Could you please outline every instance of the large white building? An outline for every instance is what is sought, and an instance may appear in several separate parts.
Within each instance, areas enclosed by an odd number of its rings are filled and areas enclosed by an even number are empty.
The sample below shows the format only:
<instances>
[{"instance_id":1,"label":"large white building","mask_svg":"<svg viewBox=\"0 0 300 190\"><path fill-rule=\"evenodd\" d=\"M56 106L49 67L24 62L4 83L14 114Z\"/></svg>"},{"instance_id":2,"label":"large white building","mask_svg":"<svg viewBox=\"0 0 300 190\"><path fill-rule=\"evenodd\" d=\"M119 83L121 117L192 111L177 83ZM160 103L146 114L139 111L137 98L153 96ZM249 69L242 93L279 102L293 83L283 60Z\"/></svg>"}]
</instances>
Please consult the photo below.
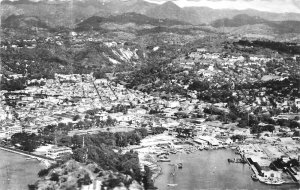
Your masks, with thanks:
<instances>
[{"instance_id":1,"label":"large white building","mask_svg":"<svg viewBox=\"0 0 300 190\"><path fill-rule=\"evenodd\" d=\"M56 147L53 147L49 150L48 151L46 154L47 157L54 159L58 159L66 155L72 154L73 153L71 148L67 147L60 147L54 146Z\"/></svg>"}]
</instances>

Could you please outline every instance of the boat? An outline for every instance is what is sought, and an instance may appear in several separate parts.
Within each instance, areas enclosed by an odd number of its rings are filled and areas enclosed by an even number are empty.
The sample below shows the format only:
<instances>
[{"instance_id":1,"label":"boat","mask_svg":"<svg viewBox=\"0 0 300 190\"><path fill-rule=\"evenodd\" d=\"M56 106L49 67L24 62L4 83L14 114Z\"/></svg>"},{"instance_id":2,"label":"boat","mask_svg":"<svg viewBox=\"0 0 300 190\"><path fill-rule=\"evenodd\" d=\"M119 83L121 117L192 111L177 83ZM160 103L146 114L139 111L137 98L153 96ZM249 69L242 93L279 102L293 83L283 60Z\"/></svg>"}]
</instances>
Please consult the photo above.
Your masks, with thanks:
<instances>
[{"instance_id":1,"label":"boat","mask_svg":"<svg viewBox=\"0 0 300 190\"><path fill-rule=\"evenodd\" d=\"M281 185L285 182L283 180L279 179L266 179L262 181L264 183L270 185Z\"/></svg>"},{"instance_id":2,"label":"boat","mask_svg":"<svg viewBox=\"0 0 300 190\"><path fill-rule=\"evenodd\" d=\"M183 165L182 163L178 163L177 165L179 169L182 169Z\"/></svg>"},{"instance_id":3,"label":"boat","mask_svg":"<svg viewBox=\"0 0 300 190\"><path fill-rule=\"evenodd\" d=\"M281 181L277 181L268 180L264 181L265 184L270 185L281 185L285 182Z\"/></svg>"},{"instance_id":4,"label":"boat","mask_svg":"<svg viewBox=\"0 0 300 190\"><path fill-rule=\"evenodd\" d=\"M272 181L272 185L281 185L285 182L282 180L275 180L277 181Z\"/></svg>"},{"instance_id":5,"label":"boat","mask_svg":"<svg viewBox=\"0 0 300 190\"><path fill-rule=\"evenodd\" d=\"M178 185L179 184L166 184L169 186L174 187Z\"/></svg>"},{"instance_id":6,"label":"boat","mask_svg":"<svg viewBox=\"0 0 300 190\"><path fill-rule=\"evenodd\" d=\"M234 163L235 161L232 159L228 158L228 162L230 163Z\"/></svg>"},{"instance_id":7,"label":"boat","mask_svg":"<svg viewBox=\"0 0 300 190\"><path fill-rule=\"evenodd\" d=\"M157 161L159 162L170 162L171 160L167 158L162 158Z\"/></svg>"},{"instance_id":8,"label":"boat","mask_svg":"<svg viewBox=\"0 0 300 190\"><path fill-rule=\"evenodd\" d=\"M281 185L285 182L281 181L271 181L270 183L266 182L266 184L273 185Z\"/></svg>"},{"instance_id":9,"label":"boat","mask_svg":"<svg viewBox=\"0 0 300 190\"><path fill-rule=\"evenodd\" d=\"M259 180L256 175L257 174L252 174L251 176L252 180L257 181Z\"/></svg>"}]
</instances>

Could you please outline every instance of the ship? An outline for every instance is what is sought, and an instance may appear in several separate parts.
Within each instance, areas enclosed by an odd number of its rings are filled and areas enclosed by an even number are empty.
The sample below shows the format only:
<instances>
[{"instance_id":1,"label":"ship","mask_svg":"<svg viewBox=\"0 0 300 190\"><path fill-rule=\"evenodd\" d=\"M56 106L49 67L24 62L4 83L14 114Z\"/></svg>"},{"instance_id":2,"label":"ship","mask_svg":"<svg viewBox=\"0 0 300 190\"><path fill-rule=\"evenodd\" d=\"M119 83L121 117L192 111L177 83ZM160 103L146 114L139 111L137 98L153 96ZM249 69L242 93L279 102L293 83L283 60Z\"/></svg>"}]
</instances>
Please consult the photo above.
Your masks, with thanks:
<instances>
[{"instance_id":1,"label":"ship","mask_svg":"<svg viewBox=\"0 0 300 190\"><path fill-rule=\"evenodd\" d=\"M177 166L180 170L181 169L183 168L183 164L182 163L178 163Z\"/></svg>"}]
</instances>

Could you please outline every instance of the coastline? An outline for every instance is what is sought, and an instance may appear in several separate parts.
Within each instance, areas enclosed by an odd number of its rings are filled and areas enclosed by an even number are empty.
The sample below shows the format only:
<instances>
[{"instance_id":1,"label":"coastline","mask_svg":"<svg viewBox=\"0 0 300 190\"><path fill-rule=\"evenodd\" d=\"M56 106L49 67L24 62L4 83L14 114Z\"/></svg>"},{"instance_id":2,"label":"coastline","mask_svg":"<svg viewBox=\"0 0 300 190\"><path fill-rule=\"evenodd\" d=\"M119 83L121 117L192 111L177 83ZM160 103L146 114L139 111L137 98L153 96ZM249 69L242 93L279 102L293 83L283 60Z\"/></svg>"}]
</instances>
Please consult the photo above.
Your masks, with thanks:
<instances>
[{"instance_id":1,"label":"coastline","mask_svg":"<svg viewBox=\"0 0 300 190\"><path fill-rule=\"evenodd\" d=\"M151 178L152 178L153 183L155 183L155 181L159 176L163 174L163 171L161 166L159 165L157 165L157 168L159 171L152 174ZM153 172L152 170L151 172Z\"/></svg>"}]
</instances>

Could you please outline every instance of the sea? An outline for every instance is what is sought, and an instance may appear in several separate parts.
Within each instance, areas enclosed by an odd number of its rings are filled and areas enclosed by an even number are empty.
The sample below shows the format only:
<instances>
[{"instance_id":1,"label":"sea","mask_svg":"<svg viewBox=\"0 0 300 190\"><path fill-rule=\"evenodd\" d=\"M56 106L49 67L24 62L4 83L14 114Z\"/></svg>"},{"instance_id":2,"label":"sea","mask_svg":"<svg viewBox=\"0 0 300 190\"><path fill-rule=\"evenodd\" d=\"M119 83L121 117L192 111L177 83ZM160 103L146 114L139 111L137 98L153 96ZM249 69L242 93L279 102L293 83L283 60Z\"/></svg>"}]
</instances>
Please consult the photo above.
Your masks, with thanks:
<instances>
[{"instance_id":1,"label":"sea","mask_svg":"<svg viewBox=\"0 0 300 190\"><path fill-rule=\"evenodd\" d=\"M248 164L232 163L228 163L228 158L240 157L230 149L222 149L220 150L207 150L199 151L189 154L183 153L179 153L175 155L170 155L171 162L160 163L160 167L162 168L162 174L156 178L155 185L158 189L163 190L207 190L205 189L214 190L224 189L231 190L248 190L252 189L273 190L278 190L299 189L299 186L293 184L277 186L267 185L257 181L253 181L251 178L252 171ZM184 163L182 169L178 169L173 165L180 162ZM172 184L175 186L168 186L168 184Z\"/></svg>"},{"instance_id":2,"label":"sea","mask_svg":"<svg viewBox=\"0 0 300 190\"><path fill-rule=\"evenodd\" d=\"M38 161L34 159L26 160L27 157L13 153L2 150L0 150L0 190L28 190L28 184L33 184L38 179L38 175L37 175L40 170L44 168L39 161Z\"/></svg>"}]
</instances>

